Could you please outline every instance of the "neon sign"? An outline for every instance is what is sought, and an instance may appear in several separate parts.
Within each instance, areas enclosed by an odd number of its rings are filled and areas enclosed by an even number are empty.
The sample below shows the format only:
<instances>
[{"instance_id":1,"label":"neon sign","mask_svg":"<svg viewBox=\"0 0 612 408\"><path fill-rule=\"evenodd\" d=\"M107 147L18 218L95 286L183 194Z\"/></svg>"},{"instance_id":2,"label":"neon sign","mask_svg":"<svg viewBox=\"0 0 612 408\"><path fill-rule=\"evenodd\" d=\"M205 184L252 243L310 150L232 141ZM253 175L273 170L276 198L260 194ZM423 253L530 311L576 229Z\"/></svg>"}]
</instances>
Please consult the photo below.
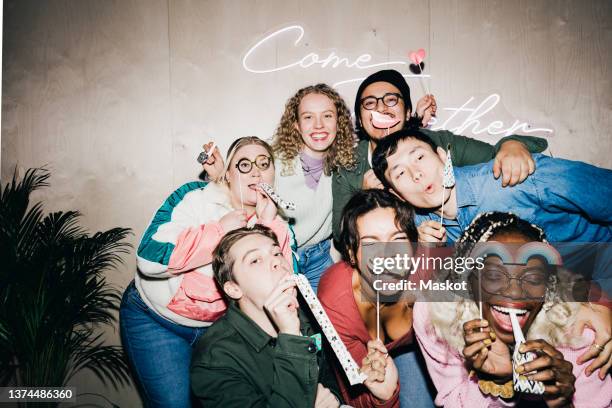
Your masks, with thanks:
<instances>
[{"instance_id":1,"label":"neon sign","mask_svg":"<svg viewBox=\"0 0 612 408\"><path fill-rule=\"evenodd\" d=\"M257 51L263 46L291 34L295 40L292 46L297 47L304 36L305 30L301 25L291 25L273 32L251 46L245 54L242 60L242 65L245 70L254 74L265 74L287 70L295 68L307 69L318 65L321 69L328 68L334 69L339 68L345 68L363 70L393 66L408 66L408 61L391 61L375 63L370 63L373 59L372 55L364 52L352 60L347 57L343 57L332 51L326 56L321 56L313 51L298 59L285 65L274 67L254 67L251 60L257 55ZM493 135L509 135L519 131L523 133L532 133L536 132L553 133L553 129L545 128L534 128L526 122L515 120L513 124L508 127L501 120L494 120L487 124L482 124L482 117L494 109L501 100L500 94L495 93L490 95L475 107L470 107L475 98L471 96L460 108L442 108L453 113L443 121L433 117L428 126L433 130L448 130L459 135L469 130L475 135L486 133ZM366 77L362 77L338 81L332 85L336 88L344 84L362 81ZM459 124L454 127L453 122L457 123L458 117L462 112L469 115ZM430 75L409 75L403 77L410 78L430 78Z\"/></svg>"},{"instance_id":2,"label":"neon sign","mask_svg":"<svg viewBox=\"0 0 612 408\"><path fill-rule=\"evenodd\" d=\"M509 128L504 128L505 124L499 120L495 120L486 125L481 124L481 118L495 108L501 99L501 95L493 93L486 98L479 105L474 108L470 107L475 98L472 95L460 108L443 108L443 110L453 112L446 120L437 126L438 119L434 118L429 122L432 130L448 130L456 134L462 134L467 130L471 130L472 134L478 135L486 132L491 135L507 135L516 134L517 130L523 133L532 133L536 132L553 133L553 129L545 128L532 128L530 124L516 120ZM454 127L451 124L461 112L469 113L462 123Z\"/></svg>"},{"instance_id":3,"label":"neon sign","mask_svg":"<svg viewBox=\"0 0 612 408\"><path fill-rule=\"evenodd\" d=\"M259 47L286 32L295 32L299 33L293 45L295 48L304 36L304 28L299 25L293 25L278 30L270 34L251 47L244 56L242 60L243 68L249 72L259 74L271 73L286 70L295 67L307 68L318 64L321 68L325 68L329 66L332 68L337 68L343 65L347 68L368 69L392 65L407 65L407 62L401 61L392 61L370 64L368 64L373 58L371 54L365 53L360 55L351 62L348 57L340 57L334 52L330 52L328 56L323 59L319 54L312 52L306 55L299 60L276 68L260 69L252 68L249 63L250 56L257 51Z\"/></svg>"}]
</instances>

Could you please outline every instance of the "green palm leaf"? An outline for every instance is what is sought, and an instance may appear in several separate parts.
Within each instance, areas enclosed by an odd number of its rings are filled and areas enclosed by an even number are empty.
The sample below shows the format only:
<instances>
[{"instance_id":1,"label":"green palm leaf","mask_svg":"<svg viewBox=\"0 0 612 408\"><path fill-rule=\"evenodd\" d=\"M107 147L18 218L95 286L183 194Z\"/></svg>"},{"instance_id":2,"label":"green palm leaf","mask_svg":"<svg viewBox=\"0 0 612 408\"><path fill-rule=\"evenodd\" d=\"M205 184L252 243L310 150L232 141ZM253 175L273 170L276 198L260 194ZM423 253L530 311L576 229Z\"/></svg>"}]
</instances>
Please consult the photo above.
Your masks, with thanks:
<instances>
[{"instance_id":1,"label":"green palm leaf","mask_svg":"<svg viewBox=\"0 0 612 408\"><path fill-rule=\"evenodd\" d=\"M104 345L100 329L116 322L115 314L121 299L120 292L107 283L106 274L122 265L122 256L128 254L131 247L125 240L130 233L130 229L118 228L89 234L78 223L80 215L77 211L55 212L44 216L42 203L30 203L30 194L37 189L48 186L49 171L43 169L29 169L20 182L14 174L12 181L0 189L0 255L6 260L0 270L0 386L11 383L22 386L62 386L80 370L89 369L102 381L115 387L129 383L129 370L120 346Z\"/></svg>"}]
</instances>

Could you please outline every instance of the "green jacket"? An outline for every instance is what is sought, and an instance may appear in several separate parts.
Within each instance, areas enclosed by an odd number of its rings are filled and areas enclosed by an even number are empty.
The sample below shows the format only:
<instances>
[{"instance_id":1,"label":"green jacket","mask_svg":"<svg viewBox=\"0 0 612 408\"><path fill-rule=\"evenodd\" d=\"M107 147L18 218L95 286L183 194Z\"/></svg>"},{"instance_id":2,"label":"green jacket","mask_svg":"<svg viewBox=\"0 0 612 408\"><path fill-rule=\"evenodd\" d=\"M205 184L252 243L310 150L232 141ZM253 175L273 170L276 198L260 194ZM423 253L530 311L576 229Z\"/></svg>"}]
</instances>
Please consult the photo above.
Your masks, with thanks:
<instances>
[{"instance_id":1,"label":"green jacket","mask_svg":"<svg viewBox=\"0 0 612 408\"><path fill-rule=\"evenodd\" d=\"M341 400L335 378L328 364L329 360L324 351L318 351L314 340L309 337L315 333L306 316L301 312L305 307L300 308L300 325L303 336L297 336L280 333L276 339L267 334L232 302L225 315L213 324L199 341L194 351L191 366L191 386L194 393L204 407L313 407L318 383L328 388Z\"/></svg>"},{"instance_id":2,"label":"green jacket","mask_svg":"<svg viewBox=\"0 0 612 408\"><path fill-rule=\"evenodd\" d=\"M437 145L444 148L451 143L451 152L454 166L466 166L486 162L493 159L505 141L514 140L522 142L531 153L542 153L548 146L547 140L536 137L513 135L503 138L495 145L490 144L463 136L456 135L448 131L434 131L426 129L419 129L429 136ZM332 183L333 204L332 223L334 239L338 240L340 223L342 211L354 193L361 190L364 175L371 167L367 159L368 155L368 141L362 139L357 146L356 168L352 170L341 169L333 174Z\"/></svg>"}]
</instances>

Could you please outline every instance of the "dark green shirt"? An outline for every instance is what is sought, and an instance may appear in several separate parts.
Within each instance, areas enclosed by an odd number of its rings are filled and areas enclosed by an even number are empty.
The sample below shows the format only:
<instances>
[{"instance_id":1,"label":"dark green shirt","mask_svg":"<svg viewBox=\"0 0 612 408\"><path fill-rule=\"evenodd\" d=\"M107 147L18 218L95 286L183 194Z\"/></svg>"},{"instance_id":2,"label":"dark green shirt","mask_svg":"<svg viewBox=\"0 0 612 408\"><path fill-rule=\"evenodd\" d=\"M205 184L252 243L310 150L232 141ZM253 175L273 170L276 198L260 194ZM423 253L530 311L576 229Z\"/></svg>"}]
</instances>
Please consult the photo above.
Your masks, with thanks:
<instances>
[{"instance_id":1,"label":"dark green shirt","mask_svg":"<svg viewBox=\"0 0 612 408\"><path fill-rule=\"evenodd\" d=\"M456 166L466 166L475 164L484 163L494 158L503 143L509 140L521 141L531 153L541 153L548 147L547 140L536 137L513 135L504 138L494 145L467 137L454 134L448 131L434 131L426 129L418 129L430 137L435 144L444 148L450 143L453 163ZM333 205L332 221L333 235L336 240L338 239L341 216L343 209L354 193L362 189L364 175L371 167L368 161L368 141L362 139L357 146L356 168L351 170L341 169L333 174L332 183Z\"/></svg>"},{"instance_id":2,"label":"dark green shirt","mask_svg":"<svg viewBox=\"0 0 612 408\"><path fill-rule=\"evenodd\" d=\"M340 396L333 374L329 368L324 351L318 351L313 339L307 336L316 334L306 315L300 311L300 329L304 336L281 334L276 338L270 336L236 306L232 303L223 317L213 324L199 341L194 351L191 367L191 384L192 390L204 407L313 407L318 383L330 389L336 396Z\"/></svg>"}]
</instances>

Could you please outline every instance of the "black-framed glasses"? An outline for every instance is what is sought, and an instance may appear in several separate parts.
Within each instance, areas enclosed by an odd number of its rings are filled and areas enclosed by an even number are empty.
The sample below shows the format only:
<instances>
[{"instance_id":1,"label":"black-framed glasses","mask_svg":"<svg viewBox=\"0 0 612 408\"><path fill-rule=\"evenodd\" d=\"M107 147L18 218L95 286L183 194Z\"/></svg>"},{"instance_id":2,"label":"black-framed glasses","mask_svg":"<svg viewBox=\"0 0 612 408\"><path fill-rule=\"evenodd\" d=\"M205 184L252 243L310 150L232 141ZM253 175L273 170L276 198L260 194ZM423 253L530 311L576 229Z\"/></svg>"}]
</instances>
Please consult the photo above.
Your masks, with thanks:
<instances>
[{"instance_id":1,"label":"black-framed glasses","mask_svg":"<svg viewBox=\"0 0 612 408\"><path fill-rule=\"evenodd\" d=\"M523 296L528 299L544 299L546 290L550 275L547 268L543 267L530 267L523 269L520 277L514 277L509 274L503 265L523 265L524 264L513 264L505 263L502 265L492 264L485 264L485 266L480 272L480 278L483 291L491 295L498 295L503 296L510 288L512 280L518 281Z\"/></svg>"},{"instance_id":2,"label":"black-framed glasses","mask_svg":"<svg viewBox=\"0 0 612 408\"><path fill-rule=\"evenodd\" d=\"M379 100L382 100L383 104L388 107L392 107L396 105L402 97L399 93L385 93L382 97L378 97L370 96L366 97L361 100L361 105L364 109L369 110L374 110L377 105Z\"/></svg>"},{"instance_id":3,"label":"black-framed glasses","mask_svg":"<svg viewBox=\"0 0 612 408\"><path fill-rule=\"evenodd\" d=\"M235 166L241 174L246 174L250 173L253 167L253 164L259 169L263 171L267 170L271 164L271 157L264 155L259 155L252 161L247 158L243 158L238 161Z\"/></svg>"}]
</instances>

